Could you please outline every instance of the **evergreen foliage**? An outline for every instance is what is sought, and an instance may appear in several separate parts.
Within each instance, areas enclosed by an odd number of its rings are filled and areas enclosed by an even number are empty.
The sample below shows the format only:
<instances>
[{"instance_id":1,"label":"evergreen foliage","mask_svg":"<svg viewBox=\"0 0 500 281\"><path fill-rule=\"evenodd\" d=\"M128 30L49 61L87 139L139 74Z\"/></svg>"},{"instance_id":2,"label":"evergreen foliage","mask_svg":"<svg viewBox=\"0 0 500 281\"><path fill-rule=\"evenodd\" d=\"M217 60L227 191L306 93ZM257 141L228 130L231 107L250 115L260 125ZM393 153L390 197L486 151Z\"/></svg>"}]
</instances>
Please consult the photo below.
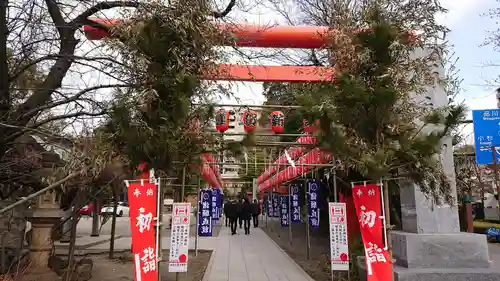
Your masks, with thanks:
<instances>
[{"instance_id":1,"label":"evergreen foliage","mask_svg":"<svg viewBox=\"0 0 500 281\"><path fill-rule=\"evenodd\" d=\"M306 84L290 85L287 90L304 109L303 114L311 121L319 119L321 123L320 141L319 145L332 152L345 170L360 175L357 179L377 181L384 178L403 177L418 185L424 193L451 203L453 199L451 175L443 170L440 156L443 149L451 150L451 133L465 116L466 107L450 103L439 107L431 94L443 88L446 93L437 93L451 98L456 92L458 81L454 78L440 73L439 69L445 66L448 47L442 36L448 30L434 21L436 13L444 11L435 1L421 1L397 2L391 1L373 1L361 4L355 9L336 8L339 13L332 42L332 47L329 51L331 65L336 67L334 82L319 84Z\"/></svg>"},{"instance_id":2,"label":"evergreen foliage","mask_svg":"<svg viewBox=\"0 0 500 281\"><path fill-rule=\"evenodd\" d=\"M113 30L116 39L109 42L111 48L118 50L126 63L122 77L130 81L136 87L126 93L118 92L112 111L111 117L106 125L105 138L113 144L118 151L128 157L133 166L147 160L152 168L160 169L166 172L173 167L174 161L193 163L211 140L202 135L207 124L202 123L213 113L212 108L194 107L193 102L203 102L209 99L212 94L209 85L201 82L201 76L207 71L213 70L213 63L219 56L215 47L222 37L209 17L210 11L199 0L173 4L168 7L150 5L138 10L132 23L120 26Z\"/></svg>"}]
</instances>

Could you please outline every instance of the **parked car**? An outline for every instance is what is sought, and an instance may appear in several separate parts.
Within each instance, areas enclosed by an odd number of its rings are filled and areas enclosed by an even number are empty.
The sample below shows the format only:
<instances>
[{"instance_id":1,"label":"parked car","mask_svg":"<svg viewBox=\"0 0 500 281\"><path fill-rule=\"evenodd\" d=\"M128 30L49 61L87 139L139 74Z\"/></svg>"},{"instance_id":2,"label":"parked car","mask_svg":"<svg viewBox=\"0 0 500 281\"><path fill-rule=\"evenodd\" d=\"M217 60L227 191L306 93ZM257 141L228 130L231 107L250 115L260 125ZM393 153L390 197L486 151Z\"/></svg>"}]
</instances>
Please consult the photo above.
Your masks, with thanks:
<instances>
[{"instance_id":1,"label":"parked car","mask_svg":"<svg viewBox=\"0 0 500 281\"><path fill-rule=\"evenodd\" d=\"M127 216L129 215L129 206L127 202L121 202L119 201L118 203L116 215L119 217L124 216L124 215ZM113 203L106 206L105 206L101 209L101 213L104 214L112 214L113 212L114 207L114 203Z\"/></svg>"},{"instance_id":2,"label":"parked car","mask_svg":"<svg viewBox=\"0 0 500 281\"><path fill-rule=\"evenodd\" d=\"M82 215L91 216L94 209L94 205L91 201L91 203L82 207L79 211L80 215ZM101 215L101 208L98 207L99 215Z\"/></svg>"}]
</instances>

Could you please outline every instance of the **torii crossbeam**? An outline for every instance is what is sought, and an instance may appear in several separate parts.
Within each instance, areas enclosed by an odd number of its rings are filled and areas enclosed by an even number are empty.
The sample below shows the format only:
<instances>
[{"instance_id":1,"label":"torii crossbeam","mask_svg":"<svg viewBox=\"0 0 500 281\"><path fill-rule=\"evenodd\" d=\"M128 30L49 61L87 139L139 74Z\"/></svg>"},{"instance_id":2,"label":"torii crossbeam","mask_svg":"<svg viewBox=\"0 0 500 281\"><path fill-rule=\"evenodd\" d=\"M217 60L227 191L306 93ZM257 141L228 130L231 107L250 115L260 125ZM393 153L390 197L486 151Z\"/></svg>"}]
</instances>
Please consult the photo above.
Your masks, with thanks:
<instances>
[{"instance_id":1,"label":"torii crossbeam","mask_svg":"<svg viewBox=\"0 0 500 281\"><path fill-rule=\"evenodd\" d=\"M228 42L225 44L243 47L278 48L299 48L306 49L325 48L328 44L329 38L333 35L333 31L324 26L270 26L272 27L238 24L218 24L219 28L233 33L236 40L233 42ZM207 72L204 78L208 80L242 81L263 82L324 82L333 80L335 71L333 67L315 66L274 66L242 65L220 64L218 71ZM91 26L84 26L83 29L87 38L91 40L100 40L110 35L107 31ZM91 19L107 27L112 27L122 20L116 19L105 20L99 19Z\"/></svg>"}]
</instances>

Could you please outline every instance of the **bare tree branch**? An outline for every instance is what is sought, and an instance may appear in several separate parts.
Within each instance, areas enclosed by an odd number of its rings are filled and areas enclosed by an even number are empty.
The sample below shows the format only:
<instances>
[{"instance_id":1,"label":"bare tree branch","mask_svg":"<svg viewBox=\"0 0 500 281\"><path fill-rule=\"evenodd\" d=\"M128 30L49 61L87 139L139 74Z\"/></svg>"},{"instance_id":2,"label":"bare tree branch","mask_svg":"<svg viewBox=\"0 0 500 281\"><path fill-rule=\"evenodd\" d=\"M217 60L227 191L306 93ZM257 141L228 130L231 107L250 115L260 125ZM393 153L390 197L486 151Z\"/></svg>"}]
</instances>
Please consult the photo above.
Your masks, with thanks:
<instances>
[{"instance_id":1,"label":"bare tree branch","mask_svg":"<svg viewBox=\"0 0 500 281\"><path fill-rule=\"evenodd\" d=\"M139 6L141 4L136 1L111 1L107 2L101 2L93 6L82 13L69 23L75 29L79 28L83 25L88 24L87 19L91 16L100 11L114 8L119 7L130 7L134 8Z\"/></svg>"},{"instance_id":2,"label":"bare tree branch","mask_svg":"<svg viewBox=\"0 0 500 281\"><path fill-rule=\"evenodd\" d=\"M212 16L215 18L221 18L227 16L231 11L235 5L236 4L236 0L231 0L230 2L223 11L214 11L212 12Z\"/></svg>"}]
</instances>

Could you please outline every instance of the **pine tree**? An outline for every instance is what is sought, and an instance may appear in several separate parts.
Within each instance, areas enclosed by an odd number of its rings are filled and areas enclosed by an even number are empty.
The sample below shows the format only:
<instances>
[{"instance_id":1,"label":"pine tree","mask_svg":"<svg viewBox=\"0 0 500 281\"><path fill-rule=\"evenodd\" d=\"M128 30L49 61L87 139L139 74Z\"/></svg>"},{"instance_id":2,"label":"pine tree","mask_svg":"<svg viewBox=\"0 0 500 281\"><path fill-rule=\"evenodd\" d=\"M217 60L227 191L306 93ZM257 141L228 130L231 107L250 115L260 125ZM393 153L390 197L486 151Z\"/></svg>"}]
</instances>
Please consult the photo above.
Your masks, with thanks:
<instances>
[{"instance_id":1,"label":"pine tree","mask_svg":"<svg viewBox=\"0 0 500 281\"><path fill-rule=\"evenodd\" d=\"M312 120L319 119L321 123L320 145L331 152L342 165L345 171L350 171L349 179L378 181L385 178L404 177L419 185L423 192L438 198L445 198L448 202L452 201L450 179L445 175L439 159L442 146L459 123L464 117L465 109L463 105L450 104L438 108L429 103L431 99L425 93L438 82L451 97L456 80L439 74L438 68L445 65L447 44L439 37L448 30L434 21L437 12L444 10L434 1L413 1L397 3L393 1L374 1L362 5L354 10L345 9L343 14L339 14L332 43L332 48L328 50L336 72L333 83L298 85L289 89L304 108L305 114ZM417 36L408 29L419 27L421 31ZM420 13L420 18L415 20L414 13ZM415 56L416 51L422 53L420 57Z\"/></svg>"}]
</instances>

